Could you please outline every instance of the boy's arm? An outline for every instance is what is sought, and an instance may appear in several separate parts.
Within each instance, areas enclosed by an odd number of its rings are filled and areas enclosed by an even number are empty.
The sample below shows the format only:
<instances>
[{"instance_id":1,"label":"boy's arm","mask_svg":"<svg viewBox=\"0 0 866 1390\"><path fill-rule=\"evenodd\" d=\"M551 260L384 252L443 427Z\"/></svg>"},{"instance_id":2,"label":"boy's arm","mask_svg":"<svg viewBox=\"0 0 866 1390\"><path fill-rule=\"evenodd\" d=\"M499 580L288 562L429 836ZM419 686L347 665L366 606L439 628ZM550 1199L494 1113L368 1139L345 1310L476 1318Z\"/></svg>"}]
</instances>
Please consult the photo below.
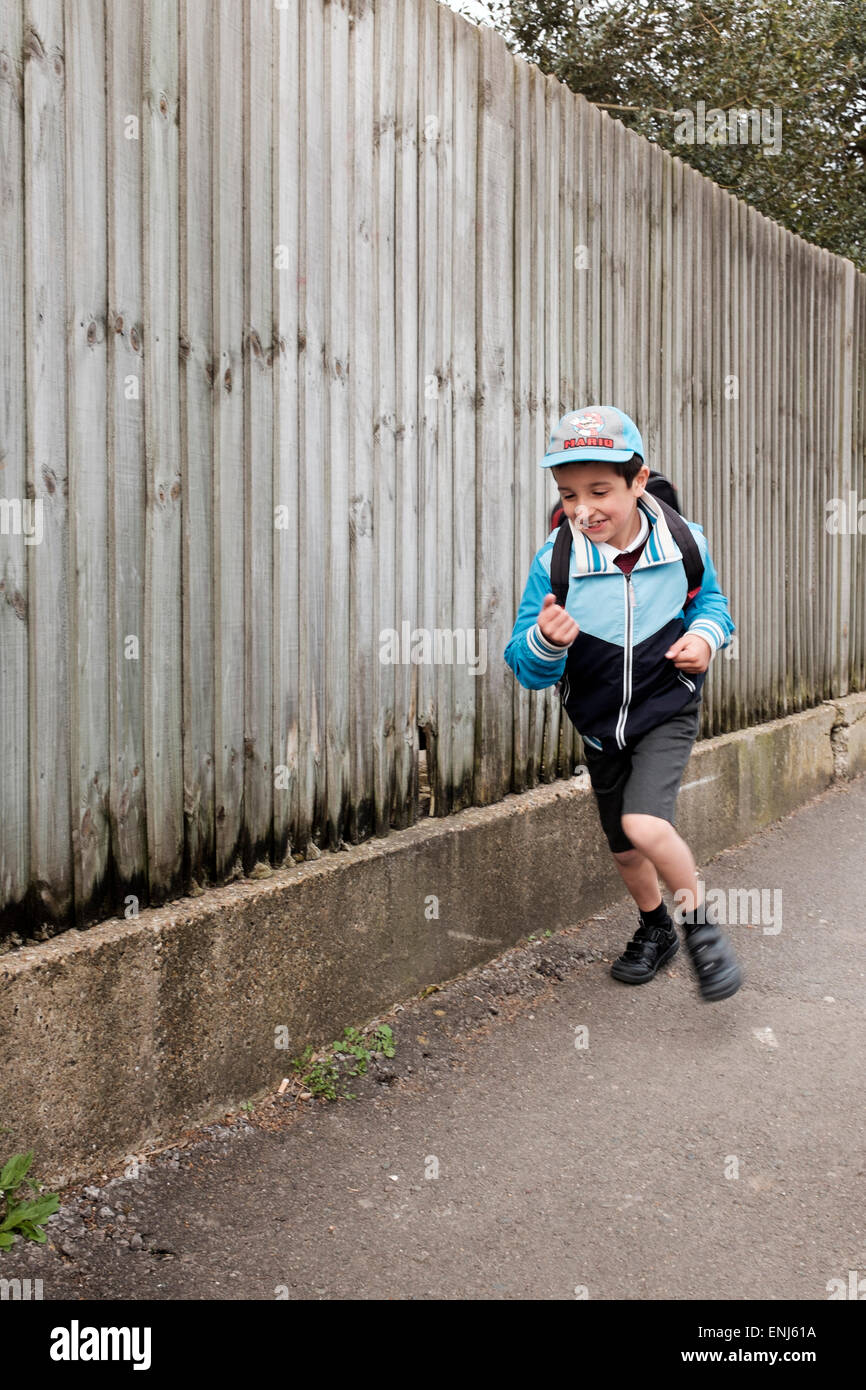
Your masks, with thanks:
<instances>
[{"instance_id":1,"label":"boy's arm","mask_svg":"<svg viewBox=\"0 0 866 1390\"><path fill-rule=\"evenodd\" d=\"M730 645L730 638L736 629L729 611L727 599L720 589L705 537L700 530L694 534L704 563L704 571L701 589L695 597L685 605L683 611L687 631L696 633L707 641L713 653Z\"/></svg>"},{"instance_id":2,"label":"boy's arm","mask_svg":"<svg viewBox=\"0 0 866 1390\"><path fill-rule=\"evenodd\" d=\"M504 658L521 685L528 689L542 689L556 684L565 670L568 648L558 647L548 642L538 628L537 617L545 597L551 590L549 573L537 553L532 564L510 640L504 651Z\"/></svg>"}]
</instances>

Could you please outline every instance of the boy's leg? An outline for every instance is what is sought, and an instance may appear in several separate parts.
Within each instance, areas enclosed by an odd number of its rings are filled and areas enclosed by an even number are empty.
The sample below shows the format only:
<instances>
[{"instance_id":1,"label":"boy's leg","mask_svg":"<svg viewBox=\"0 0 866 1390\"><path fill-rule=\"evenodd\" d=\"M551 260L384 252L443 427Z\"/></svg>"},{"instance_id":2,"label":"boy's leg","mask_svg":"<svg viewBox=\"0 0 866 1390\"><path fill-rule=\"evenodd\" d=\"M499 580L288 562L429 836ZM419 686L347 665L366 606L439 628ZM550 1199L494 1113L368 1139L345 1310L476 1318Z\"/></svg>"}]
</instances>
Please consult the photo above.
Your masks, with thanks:
<instances>
[{"instance_id":1,"label":"boy's leg","mask_svg":"<svg viewBox=\"0 0 866 1390\"><path fill-rule=\"evenodd\" d=\"M621 955L612 963L611 974L623 983L639 984L651 981L661 966L677 952L679 945L677 935L663 904L656 870L650 861L630 840L621 823L622 798L631 773L632 757L630 748L606 755L585 744L584 751L603 830L620 874L641 913L638 930Z\"/></svg>"},{"instance_id":2,"label":"boy's leg","mask_svg":"<svg viewBox=\"0 0 866 1390\"><path fill-rule=\"evenodd\" d=\"M691 702L673 718L650 730L638 740L632 751L631 772L622 792L621 827L626 837L653 865L672 894L688 892L693 903L697 885L697 870L691 851L674 826L675 808L681 781L700 727L701 702L699 698Z\"/></svg>"},{"instance_id":3,"label":"boy's leg","mask_svg":"<svg viewBox=\"0 0 866 1390\"><path fill-rule=\"evenodd\" d=\"M673 824L679 785L700 724L700 701L696 701L667 722L652 730L636 743L632 758L632 772L623 790L622 831L632 844L646 856L661 875L673 895L680 895L675 920L683 927L702 997L707 1001L725 999L740 989L742 974L731 947L720 928L714 914L706 912L702 902L696 901L700 888L694 857Z\"/></svg>"},{"instance_id":4,"label":"boy's leg","mask_svg":"<svg viewBox=\"0 0 866 1390\"><path fill-rule=\"evenodd\" d=\"M612 852L618 870L625 884L639 909L643 912L652 912L661 905L662 899L658 882L658 873L652 862L639 850L635 848L630 850L619 852Z\"/></svg>"},{"instance_id":5,"label":"boy's leg","mask_svg":"<svg viewBox=\"0 0 866 1390\"><path fill-rule=\"evenodd\" d=\"M647 814L625 813L621 819L622 827L649 865L653 875L660 874L672 895L688 893L692 898L680 897L687 907L692 903L696 911L699 905L694 901L697 894L697 869L690 849L671 823L664 819Z\"/></svg>"}]
</instances>

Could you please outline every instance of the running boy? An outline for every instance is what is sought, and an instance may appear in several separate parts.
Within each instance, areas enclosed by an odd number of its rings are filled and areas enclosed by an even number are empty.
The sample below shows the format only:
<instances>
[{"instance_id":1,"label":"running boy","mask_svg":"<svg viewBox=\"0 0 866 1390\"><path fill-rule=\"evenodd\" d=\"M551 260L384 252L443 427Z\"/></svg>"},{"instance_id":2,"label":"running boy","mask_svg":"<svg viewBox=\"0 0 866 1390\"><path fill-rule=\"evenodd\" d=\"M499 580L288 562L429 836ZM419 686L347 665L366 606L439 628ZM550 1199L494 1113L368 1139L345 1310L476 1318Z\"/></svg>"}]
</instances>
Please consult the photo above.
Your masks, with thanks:
<instances>
[{"instance_id":1,"label":"running boy","mask_svg":"<svg viewBox=\"0 0 866 1390\"><path fill-rule=\"evenodd\" d=\"M567 413L556 427L540 466L552 469L573 537L567 599L563 608L549 590L553 533L534 557L505 659L524 688L541 690L563 679L564 707L581 736L602 827L622 878L640 910L639 928L610 970L615 979L632 984L648 982L679 949L678 933L659 892L659 874L675 899L675 921L682 926L702 998L713 1002L734 995L743 980L741 970L711 906L696 902L697 871L690 849L673 826L679 784L700 726L701 690L710 661L736 630L717 580L701 525L688 521L705 567L700 591L688 593L684 562L658 501L645 491L649 473L641 437L632 419L614 407L600 406Z\"/></svg>"}]
</instances>

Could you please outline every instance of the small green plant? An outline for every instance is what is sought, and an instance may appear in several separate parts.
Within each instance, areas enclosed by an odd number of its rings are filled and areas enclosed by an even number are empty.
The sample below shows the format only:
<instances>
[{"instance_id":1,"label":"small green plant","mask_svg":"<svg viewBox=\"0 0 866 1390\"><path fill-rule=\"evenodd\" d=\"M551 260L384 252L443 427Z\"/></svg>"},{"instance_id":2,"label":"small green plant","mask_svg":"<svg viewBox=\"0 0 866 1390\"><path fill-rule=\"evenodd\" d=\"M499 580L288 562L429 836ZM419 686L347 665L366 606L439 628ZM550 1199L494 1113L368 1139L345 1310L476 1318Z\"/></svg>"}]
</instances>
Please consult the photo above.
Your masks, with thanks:
<instances>
[{"instance_id":1,"label":"small green plant","mask_svg":"<svg viewBox=\"0 0 866 1390\"><path fill-rule=\"evenodd\" d=\"M376 1053L389 1058L396 1054L391 1027L382 1023L367 1037L355 1028L345 1026L342 1038L331 1043L326 1052L332 1055L313 1059L312 1045L307 1045L301 1057L292 1061L291 1065L303 1087L314 1097L335 1101L338 1097L338 1087L342 1079L366 1074L370 1060ZM355 1099L356 1095L344 1088L342 1094L344 1099Z\"/></svg>"},{"instance_id":2,"label":"small green plant","mask_svg":"<svg viewBox=\"0 0 866 1390\"><path fill-rule=\"evenodd\" d=\"M372 1035L372 1039L374 1046L374 1050L382 1053L385 1057L390 1058L395 1055L395 1045L393 1041L393 1034L389 1025L385 1024L381 1024Z\"/></svg>"},{"instance_id":3,"label":"small green plant","mask_svg":"<svg viewBox=\"0 0 866 1390\"><path fill-rule=\"evenodd\" d=\"M19 1234L42 1245L47 1239L42 1223L58 1210L60 1202L59 1195L55 1193L43 1193L29 1200L16 1201L16 1194L25 1185L38 1195L42 1185L27 1176L32 1163L34 1154L32 1150L27 1153L12 1155L0 1172L0 1250L6 1250L12 1247Z\"/></svg>"},{"instance_id":4,"label":"small green plant","mask_svg":"<svg viewBox=\"0 0 866 1390\"><path fill-rule=\"evenodd\" d=\"M291 1062L291 1067L297 1073L300 1084L315 1097L321 1096L332 1101L337 1098L336 1085L339 1075L335 1064L326 1059L310 1062L313 1050L311 1045L307 1045L301 1057Z\"/></svg>"},{"instance_id":5,"label":"small green plant","mask_svg":"<svg viewBox=\"0 0 866 1390\"><path fill-rule=\"evenodd\" d=\"M242 1102L240 1109L248 1113L254 1111L254 1103L250 1101Z\"/></svg>"}]
</instances>

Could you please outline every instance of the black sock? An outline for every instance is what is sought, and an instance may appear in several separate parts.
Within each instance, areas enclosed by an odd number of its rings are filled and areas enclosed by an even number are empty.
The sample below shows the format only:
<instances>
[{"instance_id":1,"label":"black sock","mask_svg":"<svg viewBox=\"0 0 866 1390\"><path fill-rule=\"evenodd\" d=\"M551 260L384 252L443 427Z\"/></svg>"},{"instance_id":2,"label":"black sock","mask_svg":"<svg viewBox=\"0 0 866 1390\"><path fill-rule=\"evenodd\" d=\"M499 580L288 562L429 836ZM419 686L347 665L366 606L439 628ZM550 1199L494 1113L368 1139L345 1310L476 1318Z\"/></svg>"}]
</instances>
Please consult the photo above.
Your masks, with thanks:
<instances>
[{"instance_id":1,"label":"black sock","mask_svg":"<svg viewBox=\"0 0 866 1390\"><path fill-rule=\"evenodd\" d=\"M691 911L685 913L678 919L687 934L704 923L718 924L714 906L708 906L705 899Z\"/></svg>"},{"instance_id":2,"label":"black sock","mask_svg":"<svg viewBox=\"0 0 866 1390\"><path fill-rule=\"evenodd\" d=\"M668 926L670 921L667 907L662 899L658 907L649 911L641 910L640 915L644 924L650 927L664 927Z\"/></svg>"}]
</instances>

